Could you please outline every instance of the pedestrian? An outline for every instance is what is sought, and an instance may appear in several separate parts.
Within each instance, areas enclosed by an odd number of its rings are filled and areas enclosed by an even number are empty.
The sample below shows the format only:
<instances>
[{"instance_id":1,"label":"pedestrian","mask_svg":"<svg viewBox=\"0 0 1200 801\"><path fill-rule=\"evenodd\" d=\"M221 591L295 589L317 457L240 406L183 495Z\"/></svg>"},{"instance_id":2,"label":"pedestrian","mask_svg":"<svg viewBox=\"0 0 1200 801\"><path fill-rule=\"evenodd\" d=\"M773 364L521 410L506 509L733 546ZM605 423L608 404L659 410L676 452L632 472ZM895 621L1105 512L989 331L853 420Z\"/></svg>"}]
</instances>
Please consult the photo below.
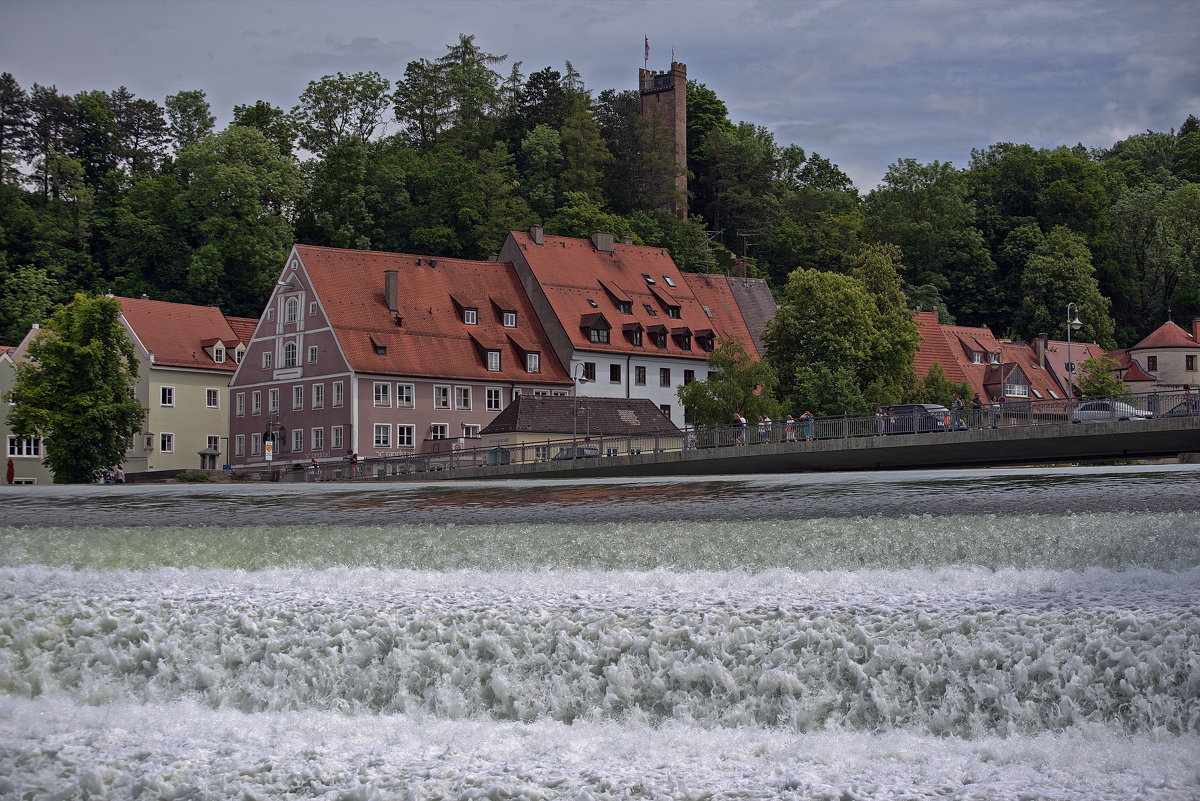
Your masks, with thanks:
<instances>
[{"instance_id":1,"label":"pedestrian","mask_svg":"<svg viewBox=\"0 0 1200 801\"><path fill-rule=\"evenodd\" d=\"M768 443L771 441L772 429L772 420L766 415L760 415L758 423L760 443Z\"/></svg>"},{"instance_id":2,"label":"pedestrian","mask_svg":"<svg viewBox=\"0 0 1200 801\"><path fill-rule=\"evenodd\" d=\"M875 414L874 431L875 436L881 436L884 432L884 414L883 407L877 407Z\"/></svg>"},{"instance_id":3,"label":"pedestrian","mask_svg":"<svg viewBox=\"0 0 1200 801\"><path fill-rule=\"evenodd\" d=\"M951 420L954 428L958 429L962 422L964 404L959 395L955 393L950 407L952 413Z\"/></svg>"},{"instance_id":4,"label":"pedestrian","mask_svg":"<svg viewBox=\"0 0 1200 801\"><path fill-rule=\"evenodd\" d=\"M118 465L115 472L115 484L125 484L125 472L122 466Z\"/></svg>"},{"instance_id":5,"label":"pedestrian","mask_svg":"<svg viewBox=\"0 0 1200 801\"><path fill-rule=\"evenodd\" d=\"M971 400L972 428L983 428L983 416L982 418L983 404L977 391Z\"/></svg>"},{"instance_id":6,"label":"pedestrian","mask_svg":"<svg viewBox=\"0 0 1200 801\"><path fill-rule=\"evenodd\" d=\"M792 415L789 413L786 417L784 424L785 434L785 440L789 442L796 442L796 422Z\"/></svg>"},{"instance_id":7,"label":"pedestrian","mask_svg":"<svg viewBox=\"0 0 1200 801\"><path fill-rule=\"evenodd\" d=\"M812 441L813 439L814 417L810 411L806 410L800 417L802 423L804 440L808 441Z\"/></svg>"}]
</instances>

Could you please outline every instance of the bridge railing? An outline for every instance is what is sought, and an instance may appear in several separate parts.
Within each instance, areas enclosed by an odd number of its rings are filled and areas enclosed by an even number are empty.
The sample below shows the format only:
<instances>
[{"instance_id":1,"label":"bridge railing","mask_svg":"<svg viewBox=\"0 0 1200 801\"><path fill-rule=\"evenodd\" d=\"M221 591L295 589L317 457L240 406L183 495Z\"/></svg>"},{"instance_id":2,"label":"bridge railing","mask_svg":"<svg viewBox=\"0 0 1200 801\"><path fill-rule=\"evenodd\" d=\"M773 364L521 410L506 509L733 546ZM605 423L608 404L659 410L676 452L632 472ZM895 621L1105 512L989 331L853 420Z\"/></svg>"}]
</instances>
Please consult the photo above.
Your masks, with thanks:
<instances>
[{"instance_id":1,"label":"bridge railing","mask_svg":"<svg viewBox=\"0 0 1200 801\"><path fill-rule=\"evenodd\" d=\"M786 421L723 426L687 426L677 434L637 436L582 435L484 447L463 447L440 452L362 459L354 464L349 461L286 465L274 469L237 471L241 479L292 482L339 480L379 480L400 475L512 464L573 463L584 466L594 459L650 453L677 453L714 448L799 443L805 441L803 422L797 419L790 427ZM940 417L917 413L890 415L885 407L870 415L846 415L815 418L812 427L813 440L823 440L993 429L1160 416L1200 417L1200 394L1182 391L1077 400L1013 400L950 412ZM1095 408L1099 404L1108 404L1107 408Z\"/></svg>"}]
</instances>

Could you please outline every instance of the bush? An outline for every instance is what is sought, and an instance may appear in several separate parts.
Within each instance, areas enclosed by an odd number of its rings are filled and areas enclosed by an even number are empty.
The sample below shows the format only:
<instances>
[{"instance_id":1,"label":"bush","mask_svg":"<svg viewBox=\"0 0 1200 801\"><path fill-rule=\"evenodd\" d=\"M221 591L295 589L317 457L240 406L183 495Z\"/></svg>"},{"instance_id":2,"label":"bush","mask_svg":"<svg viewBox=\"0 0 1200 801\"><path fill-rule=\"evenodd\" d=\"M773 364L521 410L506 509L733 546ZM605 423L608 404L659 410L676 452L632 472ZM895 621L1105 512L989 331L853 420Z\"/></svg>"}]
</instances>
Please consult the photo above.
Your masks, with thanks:
<instances>
[{"instance_id":1,"label":"bush","mask_svg":"<svg viewBox=\"0 0 1200 801\"><path fill-rule=\"evenodd\" d=\"M212 479L208 473L195 473L186 472L175 475L176 481L187 483L206 483Z\"/></svg>"}]
</instances>

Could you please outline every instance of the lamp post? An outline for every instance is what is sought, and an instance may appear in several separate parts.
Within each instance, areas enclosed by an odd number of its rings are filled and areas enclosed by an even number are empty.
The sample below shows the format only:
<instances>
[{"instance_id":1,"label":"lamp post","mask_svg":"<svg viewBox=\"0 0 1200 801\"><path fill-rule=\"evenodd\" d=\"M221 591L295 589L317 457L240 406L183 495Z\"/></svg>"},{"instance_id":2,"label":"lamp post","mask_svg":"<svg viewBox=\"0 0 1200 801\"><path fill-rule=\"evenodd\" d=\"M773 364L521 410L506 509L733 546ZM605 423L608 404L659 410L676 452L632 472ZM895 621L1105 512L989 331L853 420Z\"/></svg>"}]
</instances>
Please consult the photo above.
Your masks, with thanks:
<instances>
[{"instance_id":1,"label":"lamp post","mask_svg":"<svg viewBox=\"0 0 1200 801\"><path fill-rule=\"evenodd\" d=\"M572 450L572 458L577 460L578 456L577 436L578 422L578 385L573 390L573 427ZM581 375L585 365L581 363L575 365L572 370L572 378L579 385L586 384L589 380Z\"/></svg>"},{"instance_id":2,"label":"lamp post","mask_svg":"<svg viewBox=\"0 0 1200 801\"><path fill-rule=\"evenodd\" d=\"M1078 316L1078 308L1076 303L1067 303L1067 320L1066 324L1067 342L1067 363L1066 365L1068 377L1068 400L1074 401L1073 380L1073 376L1075 369L1071 354L1072 332L1080 329L1083 325ZM1076 311L1073 319L1072 317L1072 309Z\"/></svg>"}]
</instances>

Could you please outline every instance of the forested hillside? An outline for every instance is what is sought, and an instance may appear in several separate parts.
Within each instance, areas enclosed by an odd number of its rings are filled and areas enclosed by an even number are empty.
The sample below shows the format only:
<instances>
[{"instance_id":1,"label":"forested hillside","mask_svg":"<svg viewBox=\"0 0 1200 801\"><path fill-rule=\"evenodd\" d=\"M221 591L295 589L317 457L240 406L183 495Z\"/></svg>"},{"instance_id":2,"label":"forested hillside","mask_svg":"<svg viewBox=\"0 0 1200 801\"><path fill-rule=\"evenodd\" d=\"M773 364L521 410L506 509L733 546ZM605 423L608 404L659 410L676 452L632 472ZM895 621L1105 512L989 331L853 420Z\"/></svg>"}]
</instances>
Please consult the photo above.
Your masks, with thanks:
<instances>
[{"instance_id":1,"label":"forested hillside","mask_svg":"<svg viewBox=\"0 0 1200 801\"><path fill-rule=\"evenodd\" d=\"M667 249L689 271L728 271L735 255L748 255L751 271L781 290L795 268L849 274L863 263L865 245L897 245L904 293L911 308L940 308L944 318L1027 339L1042 330L1060 337L1067 302L1077 303L1103 346L1128 345L1169 317L1181 322L1200 314L1200 122L1190 115L1177 131L1140 133L1099 152L1065 146L1050 150L1004 142L976 152L964 168L897 157L881 185L863 196L836 164L797 145L780 145L766 128L730 121L724 101L699 81L688 84L688 158L691 219L678 222L668 211L675 174L668 131L641 118L637 90L589 89L571 64L525 73L523 62L485 52L463 35L440 59L411 61L402 75L336 74L312 81L290 111L261 102L232 109L232 124L219 132L202 89L186 89L160 101L135 97L123 87L94 89L68 97L28 76L0 76L0 344L14 344L32 324L79 289L219 306L230 314L256 316L292 242L484 259L498 249L507 231L541 223L549 233L583 236L600 229Z\"/></svg>"}]
</instances>

